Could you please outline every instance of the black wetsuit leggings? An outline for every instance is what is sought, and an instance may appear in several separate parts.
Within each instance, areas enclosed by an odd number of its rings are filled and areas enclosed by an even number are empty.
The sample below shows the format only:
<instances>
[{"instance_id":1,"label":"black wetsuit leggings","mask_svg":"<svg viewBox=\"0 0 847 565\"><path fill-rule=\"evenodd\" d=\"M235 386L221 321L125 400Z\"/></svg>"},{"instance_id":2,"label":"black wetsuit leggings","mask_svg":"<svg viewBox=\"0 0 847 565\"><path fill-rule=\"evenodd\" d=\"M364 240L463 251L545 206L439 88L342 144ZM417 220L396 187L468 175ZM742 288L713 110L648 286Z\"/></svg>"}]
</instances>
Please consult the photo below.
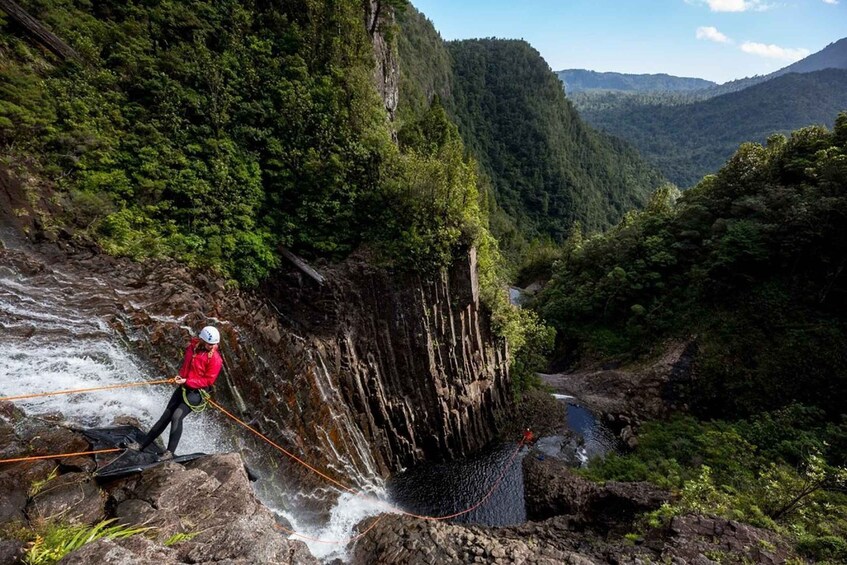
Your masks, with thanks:
<instances>
[{"instance_id":1,"label":"black wetsuit leggings","mask_svg":"<svg viewBox=\"0 0 847 565\"><path fill-rule=\"evenodd\" d=\"M180 440L182 432L182 421L192 410L185 402L183 398L183 387L179 386L174 392L164 412L160 418L147 434L141 448L142 450L152 444L163 432L166 427L170 424L170 431L167 450L174 454ZM199 392L193 389L187 389L187 400L193 405L198 405L202 403L202 398Z\"/></svg>"}]
</instances>

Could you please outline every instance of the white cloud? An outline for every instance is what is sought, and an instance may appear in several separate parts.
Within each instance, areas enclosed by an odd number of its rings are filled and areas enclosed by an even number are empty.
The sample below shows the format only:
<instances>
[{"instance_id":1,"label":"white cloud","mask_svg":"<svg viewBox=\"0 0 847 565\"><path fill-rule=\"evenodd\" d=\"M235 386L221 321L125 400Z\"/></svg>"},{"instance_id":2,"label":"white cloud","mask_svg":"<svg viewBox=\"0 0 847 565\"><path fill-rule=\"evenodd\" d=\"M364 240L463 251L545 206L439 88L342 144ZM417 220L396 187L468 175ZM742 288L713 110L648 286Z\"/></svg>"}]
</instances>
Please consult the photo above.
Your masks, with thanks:
<instances>
[{"instance_id":1,"label":"white cloud","mask_svg":"<svg viewBox=\"0 0 847 565\"><path fill-rule=\"evenodd\" d=\"M771 8L773 6L768 4L763 0L684 0L690 4L706 4L714 12L734 12L757 11L763 11ZM823 0L829 2L833 1L837 2L839 0Z\"/></svg>"},{"instance_id":2,"label":"white cloud","mask_svg":"<svg viewBox=\"0 0 847 565\"><path fill-rule=\"evenodd\" d=\"M702 26L697 28L696 33L696 39L707 40L722 43L732 43L731 39L712 26Z\"/></svg>"},{"instance_id":3,"label":"white cloud","mask_svg":"<svg viewBox=\"0 0 847 565\"><path fill-rule=\"evenodd\" d=\"M784 48L776 45L759 43L747 41L740 46L741 50L747 53L769 58L773 58L793 62L808 56L811 52L807 49L801 48Z\"/></svg>"},{"instance_id":4,"label":"white cloud","mask_svg":"<svg viewBox=\"0 0 847 565\"><path fill-rule=\"evenodd\" d=\"M837 0L823 0L824 3L832 5L836 5L840 2Z\"/></svg>"}]
</instances>

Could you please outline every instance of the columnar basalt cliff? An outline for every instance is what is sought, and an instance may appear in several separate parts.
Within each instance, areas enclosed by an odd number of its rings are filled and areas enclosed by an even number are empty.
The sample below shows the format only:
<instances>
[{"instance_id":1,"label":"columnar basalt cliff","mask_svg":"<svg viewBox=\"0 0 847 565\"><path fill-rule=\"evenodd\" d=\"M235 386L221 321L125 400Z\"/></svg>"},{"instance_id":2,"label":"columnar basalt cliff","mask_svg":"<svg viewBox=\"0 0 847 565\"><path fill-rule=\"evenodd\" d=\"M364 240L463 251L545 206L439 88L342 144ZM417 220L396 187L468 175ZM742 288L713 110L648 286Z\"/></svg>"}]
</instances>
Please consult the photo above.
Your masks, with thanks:
<instances>
[{"instance_id":1,"label":"columnar basalt cliff","mask_svg":"<svg viewBox=\"0 0 847 565\"><path fill-rule=\"evenodd\" d=\"M313 348L323 364L318 369L327 373L352 411L353 417L377 453L380 463L394 469L425 459L447 459L473 451L493 439L495 415L507 408L510 388L505 344L492 335L487 314L479 301L475 251L471 248L432 281L410 276L393 276L362 261L351 260L334 269L323 288L306 281L294 291L295 280L280 279L266 290L271 302L295 322L291 329L311 337Z\"/></svg>"}]
</instances>

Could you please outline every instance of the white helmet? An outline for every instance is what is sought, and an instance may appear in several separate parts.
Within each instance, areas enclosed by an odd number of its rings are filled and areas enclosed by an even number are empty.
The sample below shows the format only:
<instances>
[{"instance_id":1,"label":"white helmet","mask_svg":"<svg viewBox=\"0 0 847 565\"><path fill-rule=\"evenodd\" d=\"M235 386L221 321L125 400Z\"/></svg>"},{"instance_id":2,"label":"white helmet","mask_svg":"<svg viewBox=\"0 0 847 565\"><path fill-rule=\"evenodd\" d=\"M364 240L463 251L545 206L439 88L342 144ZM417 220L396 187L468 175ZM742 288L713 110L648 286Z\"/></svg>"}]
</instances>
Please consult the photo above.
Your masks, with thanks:
<instances>
[{"instance_id":1,"label":"white helmet","mask_svg":"<svg viewBox=\"0 0 847 565\"><path fill-rule=\"evenodd\" d=\"M199 338L205 342L211 345L218 344L220 340L220 336L219 332L215 327L211 326L205 326L199 333Z\"/></svg>"}]
</instances>

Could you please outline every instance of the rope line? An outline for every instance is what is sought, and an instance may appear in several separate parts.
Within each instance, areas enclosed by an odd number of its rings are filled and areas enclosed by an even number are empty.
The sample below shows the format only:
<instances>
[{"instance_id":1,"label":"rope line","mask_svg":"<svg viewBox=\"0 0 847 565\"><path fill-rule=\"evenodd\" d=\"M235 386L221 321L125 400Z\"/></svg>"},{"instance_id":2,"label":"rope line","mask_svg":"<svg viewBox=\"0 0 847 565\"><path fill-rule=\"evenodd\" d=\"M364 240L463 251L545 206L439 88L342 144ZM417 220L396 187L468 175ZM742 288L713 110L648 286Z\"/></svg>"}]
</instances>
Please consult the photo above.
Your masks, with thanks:
<instances>
[{"instance_id":1,"label":"rope line","mask_svg":"<svg viewBox=\"0 0 847 565\"><path fill-rule=\"evenodd\" d=\"M209 398L209 403L230 418L275 448L305 467L338 487L355 495L359 493L354 489L340 482L319 470L287 450L227 410L215 401Z\"/></svg>"},{"instance_id":2,"label":"rope line","mask_svg":"<svg viewBox=\"0 0 847 565\"><path fill-rule=\"evenodd\" d=\"M24 457L0 460L0 464L27 461L49 459L56 459L76 456L91 455L102 453L111 453L121 451L124 449L116 448L89 451L69 453L49 455Z\"/></svg>"},{"instance_id":3,"label":"rope line","mask_svg":"<svg viewBox=\"0 0 847 565\"><path fill-rule=\"evenodd\" d=\"M126 383L97 387L78 389L70 389L52 392L30 394L14 396L0 397L0 401L11 401L43 397L55 396L67 394L74 394L107 390L136 387L149 385L166 384L174 383L174 378L149 381L142 381L130 383Z\"/></svg>"},{"instance_id":4,"label":"rope line","mask_svg":"<svg viewBox=\"0 0 847 565\"><path fill-rule=\"evenodd\" d=\"M442 521L452 519L474 511L487 501L499 486L519 453L524 443L523 439L519 441L515 450L488 491L473 505L463 510L451 514L439 516L422 515L407 511L344 484L330 476L284 448L227 410L211 398L205 398L209 403L229 418L296 462L344 491L373 502L395 513L419 519L431 521ZM109 390L142 386L175 383L174 378L111 385L80 389L71 389L52 392L13 396L0 397L0 401L7 401ZM120 447L90 451L39 456L32 456L0 460L0 464L47 459L56 459L77 456L124 451ZM276 528L294 536L317 543L336 544L347 544L363 537L375 527L383 517L380 516L362 532L345 540L325 540L295 532L277 524Z\"/></svg>"}]
</instances>

